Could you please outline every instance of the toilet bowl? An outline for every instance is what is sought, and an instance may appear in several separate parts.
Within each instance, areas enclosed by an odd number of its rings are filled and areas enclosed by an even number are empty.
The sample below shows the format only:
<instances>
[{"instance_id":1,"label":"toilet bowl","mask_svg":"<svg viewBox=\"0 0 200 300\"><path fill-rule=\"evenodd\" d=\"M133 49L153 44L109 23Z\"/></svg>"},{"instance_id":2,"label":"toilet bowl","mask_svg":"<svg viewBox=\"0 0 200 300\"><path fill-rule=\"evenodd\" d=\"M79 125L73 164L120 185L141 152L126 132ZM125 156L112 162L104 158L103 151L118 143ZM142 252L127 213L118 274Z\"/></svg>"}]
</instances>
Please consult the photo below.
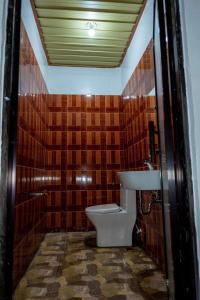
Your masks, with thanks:
<instances>
[{"instance_id":1,"label":"toilet bowl","mask_svg":"<svg viewBox=\"0 0 200 300\"><path fill-rule=\"evenodd\" d=\"M109 204L99 205L87 207L85 211L87 216L96 228L97 236L97 247L107 247L128 246L132 246L132 234L133 228L135 224L136 218L136 192L133 190L128 190L121 187L120 196L120 207L116 204Z\"/></svg>"}]
</instances>

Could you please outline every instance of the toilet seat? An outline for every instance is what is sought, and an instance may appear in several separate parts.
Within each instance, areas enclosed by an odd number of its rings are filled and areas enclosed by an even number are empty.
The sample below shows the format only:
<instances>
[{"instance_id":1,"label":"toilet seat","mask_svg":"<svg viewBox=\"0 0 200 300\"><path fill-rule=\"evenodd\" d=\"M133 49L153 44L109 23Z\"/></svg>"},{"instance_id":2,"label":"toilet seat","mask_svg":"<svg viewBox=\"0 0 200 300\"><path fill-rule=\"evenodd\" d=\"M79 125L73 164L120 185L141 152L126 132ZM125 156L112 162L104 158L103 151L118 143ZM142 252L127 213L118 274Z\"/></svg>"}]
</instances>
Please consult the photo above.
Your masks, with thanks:
<instances>
[{"instance_id":1,"label":"toilet seat","mask_svg":"<svg viewBox=\"0 0 200 300\"><path fill-rule=\"evenodd\" d=\"M117 212L121 211L121 208L116 204L106 204L104 205L98 205L87 207L86 210L87 213L99 213L103 214Z\"/></svg>"}]
</instances>

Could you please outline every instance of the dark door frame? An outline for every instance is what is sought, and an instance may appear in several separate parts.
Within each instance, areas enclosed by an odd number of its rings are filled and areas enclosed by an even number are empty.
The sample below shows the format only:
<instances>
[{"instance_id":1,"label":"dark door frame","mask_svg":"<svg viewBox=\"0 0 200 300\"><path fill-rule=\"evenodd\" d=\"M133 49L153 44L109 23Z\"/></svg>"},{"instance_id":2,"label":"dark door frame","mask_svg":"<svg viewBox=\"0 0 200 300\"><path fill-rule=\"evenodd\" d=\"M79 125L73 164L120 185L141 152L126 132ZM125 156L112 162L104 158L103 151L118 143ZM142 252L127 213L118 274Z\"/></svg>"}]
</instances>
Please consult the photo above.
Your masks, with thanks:
<instances>
[{"instance_id":1,"label":"dark door frame","mask_svg":"<svg viewBox=\"0 0 200 300\"><path fill-rule=\"evenodd\" d=\"M21 0L9 0L8 3L7 17L6 32L5 59L4 80L2 122L2 168L1 172L2 176L1 189L3 191L2 200L5 204L3 209L4 221L4 237L1 242L3 244L4 252L2 256L2 267L0 271L1 277L4 278L3 283L0 284L0 300L12 300L12 278L13 256L13 246L14 224L15 193L16 181L16 148L17 126L18 98L19 67L20 32L21 12Z\"/></svg>"},{"instance_id":2,"label":"dark door frame","mask_svg":"<svg viewBox=\"0 0 200 300\"><path fill-rule=\"evenodd\" d=\"M176 147L176 165L172 167L182 173L185 185L182 185L182 179L177 177L176 195L176 199L172 199L174 205L178 208L173 216L175 223L178 221L179 227L175 230L181 234L177 240L177 234L172 236L173 242L173 250L175 273L176 300L199 300L197 286L198 271L195 265L197 266L197 260L195 234L192 186L190 181L191 167L189 156L188 126L187 115L187 110L183 64L180 20L178 0L159 0L159 15L160 25L162 29L161 34L161 42L163 55L168 62L165 71L173 83L173 86L169 83L167 93L172 96L169 99L173 114L175 143ZM6 219L5 246L5 252L3 268L0 272L4 272L5 283L0 292L0 300L12 300L12 269L14 218L15 188L16 176L16 141L18 97L19 52L20 36L20 28L21 0L9 0L7 25L5 74L4 95L4 114L5 122L3 130L7 131L8 135L7 144L8 149L7 153L8 163L5 171L5 175L7 182L7 198L5 210ZM192 297L188 298L187 286L193 289ZM189 265L187 254L189 254L192 259ZM166 45L166 37L168 37L168 48ZM180 137L183 142L179 143ZM189 285L186 283L189 279Z\"/></svg>"},{"instance_id":3,"label":"dark door frame","mask_svg":"<svg viewBox=\"0 0 200 300\"><path fill-rule=\"evenodd\" d=\"M179 300L195 300L199 299L198 280L198 262L197 255L196 234L194 220L194 202L192 189L190 152L187 105L184 68L181 27L180 19L179 0L156 0L155 5L157 4L159 24L160 28L160 38L162 69L163 103L164 111L164 116L163 127L165 131L166 156L167 172L162 172L162 181L167 179L169 186L169 191L168 196L170 208L172 258L173 262L174 276L174 299ZM162 154L161 152L161 170L162 168ZM165 196L163 193L163 199L165 202Z\"/></svg>"}]
</instances>

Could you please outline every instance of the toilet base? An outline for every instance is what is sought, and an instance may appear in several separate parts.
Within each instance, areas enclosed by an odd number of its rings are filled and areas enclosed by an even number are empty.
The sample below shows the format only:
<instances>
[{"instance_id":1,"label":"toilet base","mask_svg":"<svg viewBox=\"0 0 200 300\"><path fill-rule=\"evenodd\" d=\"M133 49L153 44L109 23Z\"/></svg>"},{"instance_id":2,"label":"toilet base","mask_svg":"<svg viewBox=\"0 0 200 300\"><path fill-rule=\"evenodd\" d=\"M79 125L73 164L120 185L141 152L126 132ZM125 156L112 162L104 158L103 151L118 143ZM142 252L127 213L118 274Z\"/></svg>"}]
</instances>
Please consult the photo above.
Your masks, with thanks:
<instances>
[{"instance_id":1,"label":"toilet base","mask_svg":"<svg viewBox=\"0 0 200 300\"><path fill-rule=\"evenodd\" d=\"M107 231L107 232L101 230L97 230L97 247L128 247L132 246L132 232L133 228L130 228L128 231L126 227L126 231L122 229L110 232Z\"/></svg>"},{"instance_id":2,"label":"toilet base","mask_svg":"<svg viewBox=\"0 0 200 300\"><path fill-rule=\"evenodd\" d=\"M128 247L132 246L132 234L136 219L136 214L128 213L124 210L119 211L121 212L107 213L86 213L88 217L95 227L97 234L97 247Z\"/></svg>"}]
</instances>

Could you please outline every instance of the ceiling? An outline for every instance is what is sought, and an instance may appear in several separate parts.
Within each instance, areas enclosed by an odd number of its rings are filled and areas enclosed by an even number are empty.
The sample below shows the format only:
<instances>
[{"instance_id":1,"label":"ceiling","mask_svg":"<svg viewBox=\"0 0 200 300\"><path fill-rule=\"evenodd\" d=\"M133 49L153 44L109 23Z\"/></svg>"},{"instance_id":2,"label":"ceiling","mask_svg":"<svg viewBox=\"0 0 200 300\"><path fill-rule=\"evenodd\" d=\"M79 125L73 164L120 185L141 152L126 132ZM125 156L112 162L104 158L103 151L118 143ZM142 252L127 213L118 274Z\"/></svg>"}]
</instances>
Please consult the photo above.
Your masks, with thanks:
<instances>
[{"instance_id":1,"label":"ceiling","mask_svg":"<svg viewBox=\"0 0 200 300\"><path fill-rule=\"evenodd\" d=\"M81 0L31 0L36 20L48 61L49 65L68 66L97 67L118 67L122 62L138 21L145 5L143 0L97 0L93 1ZM88 22L93 22L96 28L94 37L89 37L88 32Z\"/></svg>"}]
</instances>

